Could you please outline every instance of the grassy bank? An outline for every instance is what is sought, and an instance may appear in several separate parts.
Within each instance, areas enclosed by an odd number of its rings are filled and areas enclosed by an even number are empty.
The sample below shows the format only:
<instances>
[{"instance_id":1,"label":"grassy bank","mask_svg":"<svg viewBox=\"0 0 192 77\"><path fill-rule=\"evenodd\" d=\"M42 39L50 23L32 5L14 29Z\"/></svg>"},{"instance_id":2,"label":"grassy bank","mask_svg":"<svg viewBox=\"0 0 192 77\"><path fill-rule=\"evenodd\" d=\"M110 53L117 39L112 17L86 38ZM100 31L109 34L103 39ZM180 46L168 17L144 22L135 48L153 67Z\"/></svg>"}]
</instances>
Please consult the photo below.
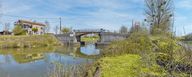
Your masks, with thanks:
<instances>
[{"instance_id":1,"label":"grassy bank","mask_svg":"<svg viewBox=\"0 0 192 77\"><path fill-rule=\"evenodd\" d=\"M147 63L145 61L141 61L143 60L141 56L133 54L126 54L128 55L124 55L113 57L108 57L102 58L98 61L99 65L101 68L101 77L168 77L172 76L177 77L189 77L190 75L186 73L178 72L172 72L172 75L165 69L158 65L159 64L152 63L154 64L148 64L150 65L146 66Z\"/></svg>"},{"instance_id":2,"label":"grassy bank","mask_svg":"<svg viewBox=\"0 0 192 77\"><path fill-rule=\"evenodd\" d=\"M54 36L50 35L33 35L31 36L23 35L21 36L0 36L0 48L28 48L37 47L41 47L52 46L61 45L61 44Z\"/></svg>"},{"instance_id":3,"label":"grassy bank","mask_svg":"<svg viewBox=\"0 0 192 77\"><path fill-rule=\"evenodd\" d=\"M136 73L137 75L139 71L140 73L141 60L140 62L141 57L138 55L132 55L128 54L130 55L124 55L116 57L106 57L101 59L100 62L101 66L102 74L103 77L126 77L130 76L128 77L132 77L136 76Z\"/></svg>"},{"instance_id":4,"label":"grassy bank","mask_svg":"<svg viewBox=\"0 0 192 77\"><path fill-rule=\"evenodd\" d=\"M164 70L157 65L151 65L153 66L149 68L145 67L143 62L142 61L142 57L138 55L132 54L126 54L128 55L124 55L113 57L107 57L103 58L99 61L100 63L101 69L102 71L101 76L104 77L144 77L153 76L151 77L165 76L166 74L165 70Z\"/></svg>"}]
</instances>

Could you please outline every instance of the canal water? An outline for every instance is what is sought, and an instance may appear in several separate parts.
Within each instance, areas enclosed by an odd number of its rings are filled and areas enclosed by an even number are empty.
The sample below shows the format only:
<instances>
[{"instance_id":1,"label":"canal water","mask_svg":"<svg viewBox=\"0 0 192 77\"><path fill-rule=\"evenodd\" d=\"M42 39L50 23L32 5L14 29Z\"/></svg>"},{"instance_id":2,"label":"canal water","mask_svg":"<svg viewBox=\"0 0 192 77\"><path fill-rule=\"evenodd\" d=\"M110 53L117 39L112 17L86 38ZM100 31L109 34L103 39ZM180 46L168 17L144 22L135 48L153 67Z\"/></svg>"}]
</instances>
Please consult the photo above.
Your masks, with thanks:
<instances>
[{"instance_id":1,"label":"canal water","mask_svg":"<svg viewBox=\"0 0 192 77\"><path fill-rule=\"evenodd\" d=\"M56 47L42 48L28 49L4 49L0 50L0 77L52 77L69 76L82 74L83 69L84 70L97 59L100 52L100 49L97 49L94 44L88 44L90 45L86 45L79 48L75 47Z\"/></svg>"}]
</instances>

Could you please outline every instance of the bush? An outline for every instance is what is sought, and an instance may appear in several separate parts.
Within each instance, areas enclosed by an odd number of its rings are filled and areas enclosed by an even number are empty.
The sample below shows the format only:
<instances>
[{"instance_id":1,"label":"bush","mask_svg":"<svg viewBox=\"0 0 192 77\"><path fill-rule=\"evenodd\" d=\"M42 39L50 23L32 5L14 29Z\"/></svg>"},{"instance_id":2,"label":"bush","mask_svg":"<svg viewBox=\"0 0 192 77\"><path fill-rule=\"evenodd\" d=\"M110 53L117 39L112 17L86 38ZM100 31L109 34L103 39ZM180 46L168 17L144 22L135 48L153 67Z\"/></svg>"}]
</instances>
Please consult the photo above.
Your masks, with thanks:
<instances>
[{"instance_id":1,"label":"bush","mask_svg":"<svg viewBox=\"0 0 192 77\"><path fill-rule=\"evenodd\" d=\"M38 30L38 28L32 28L32 30L35 34Z\"/></svg>"},{"instance_id":2,"label":"bush","mask_svg":"<svg viewBox=\"0 0 192 77\"><path fill-rule=\"evenodd\" d=\"M177 40L167 37L161 36L162 37L159 36L157 37L151 37L153 42L154 47L155 45L155 50L154 51L163 53L172 54L179 50L179 49L182 47L177 44Z\"/></svg>"},{"instance_id":3,"label":"bush","mask_svg":"<svg viewBox=\"0 0 192 77\"><path fill-rule=\"evenodd\" d=\"M20 25L16 25L13 30L14 35L25 35L26 33L26 32Z\"/></svg>"},{"instance_id":4,"label":"bush","mask_svg":"<svg viewBox=\"0 0 192 77\"><path fill-rule=\"evenodd\" d=\"M65 28L62 29L62 33L66 33L70 32L70 29L65 27Z\"/></svg>"},{"instance_id":5,"label":"bush","mask_svg":"<svg viewBox=\"0 0 192 77\"><path fill-rule=\"evenodd\" d=\"M152 51L152 41L150 39L148 34L146 33L148 32L142 31L140 32L135 32L130 35L128 39L121 41L116 41L111 44L105 51L104 53L103 51L103 55L108 55L108 56L110 55L115 56L113 55L118 55L130 53L135 54L141 53L148 52Z\"/></svg>"}]
</instances>

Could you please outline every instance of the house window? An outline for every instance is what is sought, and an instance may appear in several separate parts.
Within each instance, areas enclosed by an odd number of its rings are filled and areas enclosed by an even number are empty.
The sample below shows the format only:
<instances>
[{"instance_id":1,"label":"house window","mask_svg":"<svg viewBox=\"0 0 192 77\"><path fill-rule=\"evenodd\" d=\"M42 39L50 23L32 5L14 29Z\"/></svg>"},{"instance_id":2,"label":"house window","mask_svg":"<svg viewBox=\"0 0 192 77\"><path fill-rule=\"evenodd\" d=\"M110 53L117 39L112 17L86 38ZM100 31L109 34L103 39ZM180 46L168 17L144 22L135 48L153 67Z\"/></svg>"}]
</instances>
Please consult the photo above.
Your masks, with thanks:
<instances>
[{"instance_id":1,"label":"house window","mask_svg":"<svg viewBox=\"0 0 192 77\"><path fill-rule=\"evenodd\" d=\"M31 28L32 28L32 24L31 26L28 27Z\"/></svg>"},{"instance_id":2,"label":"house window","mask_svg":"<svg viewBox=\"0 0 192 77\"><path fill-rule=\"evenodd\" d=\"M24 25L24 28L27 28L27 25Z\"/></svg>"},{"instance_id":3,"label":"house window","mask_svg":"<svg viewBox=\"0 0 192 77\"><path fill-rule=\"evenodd\" d=\"M23 28L27 29L28 27L29 29L29 25L25 24L24 23Z\"/></svg>"}]
</instances>

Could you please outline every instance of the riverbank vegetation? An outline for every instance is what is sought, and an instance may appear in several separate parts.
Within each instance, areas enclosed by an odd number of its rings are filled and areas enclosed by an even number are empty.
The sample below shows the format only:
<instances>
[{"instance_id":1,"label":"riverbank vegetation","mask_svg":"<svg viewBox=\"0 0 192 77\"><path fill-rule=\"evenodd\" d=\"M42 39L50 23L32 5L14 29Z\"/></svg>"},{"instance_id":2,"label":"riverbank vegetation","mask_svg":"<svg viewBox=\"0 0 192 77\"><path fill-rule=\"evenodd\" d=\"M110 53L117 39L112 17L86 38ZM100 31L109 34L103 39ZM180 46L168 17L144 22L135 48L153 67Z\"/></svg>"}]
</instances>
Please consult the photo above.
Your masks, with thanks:
<instances>
[{"instance_id":1,"label":"riverbank vegetation","mask_svg":"<svg viewBox=\"0 0 192 77\"><path fill-rule=\"evenodd\" d=\"M112 44L105 49L103 53L102 53L104 57L99 60L98 63L99 67L100 67L102 72L101 75L105 77L112 77L110 76L117 77L130 77L134 76L139 77L151 77L149 76L156 77L164 77L170 76L181 77L190 76L192 71L192 63L190 55L192 54L191 52L187 51L186 51L180 46L176 43L180 40L175 40L170 37L161 36L161 37L147 35L141 34L144 32L139 32L131 35L128 39L121 41L117 41ZM134 66L129 66L128 67L129 63L133 63L130 65L136 65ZM131 58L131 57L136 56L138 57ZM111 74L113 73L115 72L115 75ZM131 73L131 72L135 72L136 73ZM126 71L126 73L124 72L122 71ZM132 56L130 57L127 56Z\"/></svg>"},{"instance_id":2,"label":"riverbank vegetation","mask_svg":"<svg viewBox=\"0 0 192 77\"><path fill-rule=\"evenodd\" d=\"M146 19L144 19L144 23L147 23L142 25L138 24L133 24L129 31L127 29L125 26L122 26L119 33L125 34L129 33L129 37L127 39L119 41L114 41L101 52L100 57L94 64L80 65L73 66L73 65L66 66L61 64L62 63L53 62L53 66L48 74L49 77L192 77L192 51L187 49L178 43L180 42L187 41L192 41L192 36L189 35L179 40L174 34L173 29L174 18L173 9L173 0L145 0L146 7L145 11ZM43 35L21 36L26 33L17 26L15 31L12 31L17 35L22 35L20 36L0 36L0 48L28 48L39 47L52 46L61 45L59 41L55 37L51 35ZM42 59L42 53L12 52L8 52L17 54L13 56L20 63L30 62L32 60ZM88 42L92 41L96 41L100 38L98 36L94 37L86 37L81 37L81 41L85 41ZM63 28L62 31L64 34L70 32L70 28ZM78 56L70 52L66 52L71 55ZM64 51L59 51L56 53L63 52ZM192 44L191 42L188 44ZM68 49L64 50L67 51Z\"/></svg>"},{"instance_id":3,"label":"riverbank vegetation","mask_svg":"<svg viewBox=\"0 0 192 77\"><path fill-rule=\"evenodd\" d=\"M54 46L63 45L52 35L48 35L49 34L45 35L25 35L15 36L11 35L7 36L6 35L4 36L0 36L0 48L26 48L41 47L50 46Z\"/></svg>"},{"instance_id":4,"label":"riverbank vegetation","mask_svg":"<svg viewBox=\"0 0 192 77\"><path fill-rule=\"evenodd\" d=\"M85 68L87 67L91 67L89 65L91 64L83 64L69 65L64 65L60 63L56 62L55 62L53 63L52 64L52 68L50 68L50 70L47 75L47 77L86 77L86 75L85 71L86 71L90 68Z\"/></svg>"},{"instance_id":5,"label":"riverbank vegetation","mask_svg":"<svg viewBox=\"0 0 192 77\"><path fill-rule=\"evenodd\" d=\"M146 29L146 25L133 25L130 31L129 30L130 35L127 39L120 41L115 41L110 45L106 48L104 50L102 53L102 57L96 62L96 67L100 68L101 73L100 76L103 77L188 77L192 76L192 51L187 50L182 46L177 43L183 41L178 39L174 35L172 31L173 17L173 13L171 9L172 7L172 0L155 0L153 1L149 0L145 0L146 6L145 13L146 11L146 17L145 22L151 27Z\"/></svg>"}]
</instances>

